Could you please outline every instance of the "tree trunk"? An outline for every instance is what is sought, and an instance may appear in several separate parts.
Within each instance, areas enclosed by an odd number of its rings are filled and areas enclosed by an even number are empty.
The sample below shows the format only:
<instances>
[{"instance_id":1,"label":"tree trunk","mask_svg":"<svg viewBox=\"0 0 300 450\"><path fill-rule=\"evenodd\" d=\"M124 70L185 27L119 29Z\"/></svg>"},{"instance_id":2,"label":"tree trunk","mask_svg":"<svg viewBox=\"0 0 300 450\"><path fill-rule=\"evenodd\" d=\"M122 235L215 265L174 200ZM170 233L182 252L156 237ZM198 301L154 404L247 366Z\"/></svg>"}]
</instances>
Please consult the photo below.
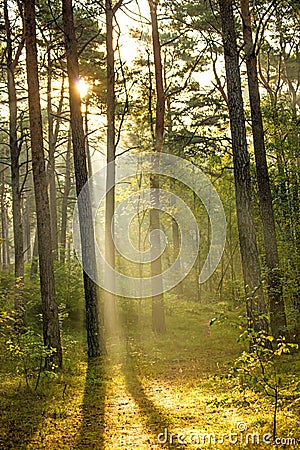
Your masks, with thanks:
<instances>
[{"instance_id":1,"label":"tree trunk","mask_svg":"<svg viewBox=\"0 0 300 450\"><path fill-rule=\"evenodd\" d=\"M58 256L58 242L57 199L55 173L55 146L56 144L54 134L54 123L52 109L52 72L51 49L48 49L48 57L47 80L47 104L48 126L48 147L49 161L47 171L49 186L50 213L51 219L51 231L52 233L51 238L52 242L53 258L56 260Z\"/></svg>"},{"instance_id":2,"label":"tree trunk","mask_svg":"<svg viewBox=\"0 0 300 450\"><path fill-rule=\"evenodd\" d=\"M93 176L92 162L90 149L89 144L89 136L88 118L89 108L88 110L89 104L89 96L87 93L85 100L85 136L86 154L87 158L88 174L89 178Z\"/></svg>"},{"instance_id":3,"label":"tree trunk","mask_svg":"<svg viewBox=\"0 0 300 450\"><path fill-rule=\"evenodd\" d=\"M149 0L152 34L152 38L154 58L156 87L156 113L154 143L154 151L158 153L162 152L164 137L165 115L165 98L163 82L163 75L161 55L161 49L158 26L157 11L158 1L154 0ZM163 293L152 297L152 328L155 333L164 333L166 330L164 306L164 298ZM159 205L159 176L154 173L150 175L150 186L152 193L152 203L153 207L150 211L150 232L160 228ZM151 276L154 277L162 274L162 261L160 256L157 259L151 258ZM159 254L161 245L159 235L154 240L152 248ZM162 276L157 283L160 283L159 290L163 291L163 285Z\"/></svg>"},{"instance_id":4,"label":"tree trunk","mask_svg":"<svg viewBox=\"0 0 300 450\"><path fill-rule=\"evenodd\" d=\"M19 158L20 152L17 136L17 98L15 80L15 69L18 62L18 54L13 60L13 54L11 32L11 27L8 14L8 9L7 0L4 0L4 14L7 46L6 50L7 64L7 82L9 106L9 141L11 165L12 206L14 245L15 267L15 278L18 288L18 292L15 296L15 310L22 309L22 298L19 287L23 284L24 272L23 234L20 183ZM20 45L20 52L23 47L23 40Z\"/></svg>"},{"instance_id":5,"label":"tree trunk","mask_svg":"<svg viewBox=\"0 0 300 450\"><path fill-rule=\"evenodd\" d=\"M106 59L107 69L107 155L107 163L109 166L107 170L106 187L105 220L105 259L110 266L115 270L115 252L113 239L114 227L115 193L115 165L114 167L116 146L115 143L115 79L113 39L113 26L114 12L112 4L110 0L105 0L106 26L106 49L107 55ZM116 307L114 294L105 290L104 301L105 327L109 333L113 332L116 320ZM113 291L115 282L113 275L107 280L109 289ZM109 191L108 186L113 186Z\"/></svg>"},{"instance_id":6,"label":"tree trunk","mask_svg":"<svg viewBox=\"0 0 300 450\"><path fill-rule=\"evenodd\" d=\"M6 167L7 166L1 165L1 175L0 179L1 193L1 198L0 196L1 202L1 240L0 244L1 252L1 261L2 269L4 270L8 267L7 248L7 217L6 194L5 177L5 173Z\"/></svg>"},{"instance_id":7,"label":"tree trunk","mask_svg":"<svg viewBox=\"0 0 300 450\"><path fill-rule=\"evenodd\" d=\"M268 324L265 318L266 309L263 292L261 277L259 257L257 247L255 229L252 215L251 206L250 164L246 138L246 133L239 64L232 0L218 0L220 11L222 26L222 35L224 51L229 110L233 155L237 214L239 237L246 298L247 313L249 324L256 332L268 330Z\"/></svg>"},{"instance_id":8,"label":"tree trunk","mask_svg":"<svg viewBox=\"0 0 300 450\"><path fill-rule=\"evenodd\" d=\"M72 144L71 139L71 130L69 128L68 137L66 160L65 182L62 202L61 221L60 247L60 262L63 263L65 262L66 252L66 244L67 222L67 218L68 200L70 192L71 186L71 170L70 165L71 161L71 148Z\"/></svg>"},{"instance_id":9,"label":"tree trunk","mask_svg":"<svg viewBox=\"0 0 300 450\"><path fill-rule=\"evenodd\" d=\"M174 261L175 261L180 251L180 242L179 229L178 224L174 218L172 221L172 233L173 253L173 257ZM171 100L169 95L166 99L168 123L167 129L169 138L170 140L173 133L172 119L171 108ZM175 290L176 294L183 295L183 282L176 285ZM170 181L170 191L173 192L175 191L176 184L175 180L171 178ZM176 199L172 203L172 207L176 208ZM179 259L179 273L181 270L181 262ZM172 148L169 148L169 152L172 153ZM197 291L199 284L197 279L197 281ZM165 77L165 86L166 84L166 75Z\"/></svg>"},{"instance_id":10,"label":"tree trunk","mask_svg":"<svg viewBox=\"0 0 300 450\"><path fill-rule=\"evenodd\" d=\"M56 299L54 273L51 243L51 232L49 202L47 188L47 179L44 154L41 109L40 103L36 38L35 5L35 0L24 0L25 39L26 45L26 60L28 93L31 144L33 175L36 205L38 240L40 275L40 280L42 303L43 328L44 344L48 349L55 349L52 355L46 359L46 366L51 368L51 364L60 367L62 366L62 351L60 337L60 332L58 314L58 310Z\"/></svg>"},{"instance_id":11,"label":"tree trunk","mask_svg":"<svg viewBox=\"0 0 300 450\"><path fill-rule=\"evenodd\" d=\"M199 282L199 277L201 269L200 258L200 249L199 249L197 258L194 265L194 289L195 295L194 297L197 302L201 302L201 295L200 288L201 290L201 285ZM198 217L197 208L197 196L195 192L193 192L193 211L194 217ZM209 251L211 249L208 249L208 253Z\"/></svg>"},{"instance_id":12,"label":"tree trunk","mask_svg":"<svg viewBox=\"0 0 300 450\"><path fill-rule=\"evenodd\" d=\"M270 323L273 336L277 338L285 333L286 325L286 320L279 263L278 251L272 197L269 179L264 137L264 132L260 102L257 66L257 60L252 36L251 19L249 7L249 0L240 0L243 25L244 48L246 56L246 61L249 95L251 111L252 128L254 147L259 198L264 236L264 244L266 255L266 263L268 271L268 293L270 313Z\"/></svg>"},{"instance_id":13,"label":"tree trunk","mask_svg":"<svg viewBox=\"0 0 300 450\"><path fill-rule=\"evenodd\" d=\"M24 232L23 234L24 240L23 238L24 254L24 261L28 262L30 260L31 250L31 216L30 199L29 195L26 195L25 199L25 203L23 211L23 228Z\"/></svg>"},{"instance_id":14,"label":"tree trunk","mask_svg":"<svg viewBox=\"0 0 300 450\"><path fill-rule=\"evenodd\" d=\"M69 93L73 149L76 186L77 197L88 180L85 148L85 143L80 94L76 84L79 78L79 71L77 45L74 27L74 23L72 5L72 0L62 0L63 14L63 22L65 37L65 43L67 59L67 67L69 82ZM86 309L86 321L88 348L88 357L96 357L105 354L105 348L100 321L100 314L98 301L98 287L83 269L84 286ZM78 204L82 253L82 259L89 272L96 273L96 261L94 243L94 233L92 219L91 201L89 193Z\"/></svg>"},{"instance_id":15,"label":"tree trunk","mask_svg":"<svg viewBox=\"0 0 300 450\"><path fill-rule=\"evenodd\" d=\"M30 271L30 280L32 280L34 279L38 272L38 241L37 230L35 231L34 242L33 247L31 264Z\"/></svg>"}]
</instances>

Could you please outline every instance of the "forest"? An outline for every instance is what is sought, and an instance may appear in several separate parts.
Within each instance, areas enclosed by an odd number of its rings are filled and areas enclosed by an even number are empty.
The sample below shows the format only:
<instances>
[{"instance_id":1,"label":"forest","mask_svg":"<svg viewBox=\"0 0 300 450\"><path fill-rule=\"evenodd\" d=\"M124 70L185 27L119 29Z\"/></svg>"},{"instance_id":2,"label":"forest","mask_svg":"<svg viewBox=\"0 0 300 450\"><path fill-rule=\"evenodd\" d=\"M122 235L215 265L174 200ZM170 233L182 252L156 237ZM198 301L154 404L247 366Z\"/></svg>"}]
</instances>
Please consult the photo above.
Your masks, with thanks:
<instances>
[{"instance_id":1,"label":"forest","mask_svg":"<svg viewBox=\"0 0 300 450\"><path fill-rule=\"evenodd\" d=\"M0 448L9 449L224 449L300 448L300 186L300 2L291 0L0 0L1 108L0 153Z\"/></svg>"}]
</instances>

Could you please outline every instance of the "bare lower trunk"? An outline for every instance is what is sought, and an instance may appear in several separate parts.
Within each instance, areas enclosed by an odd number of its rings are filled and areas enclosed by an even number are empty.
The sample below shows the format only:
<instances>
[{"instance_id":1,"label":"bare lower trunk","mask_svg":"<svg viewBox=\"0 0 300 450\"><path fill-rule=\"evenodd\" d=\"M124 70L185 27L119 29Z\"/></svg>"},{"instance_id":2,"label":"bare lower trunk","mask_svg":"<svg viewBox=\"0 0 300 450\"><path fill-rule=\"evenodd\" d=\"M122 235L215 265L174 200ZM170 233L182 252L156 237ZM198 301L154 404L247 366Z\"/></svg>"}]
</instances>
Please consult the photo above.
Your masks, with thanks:
<instances>
[{"instance_id":1,"label":"bare lower trunk","mask_svg":"<svg viewBox=\"0 0 300 450\"><path fill-rule=\"evenodd\" d=\"M0 244L1 252L1 261L2 269L6 269L8 265L8 253L7 249L8 245L7 238L7 216L6 197L5 174L5 166L1 164L1 177L0 181L1 191L1 240Z\"/></svg>"},{"instance_id":2,"label":"bare lower trunk","mask_svg":"<svg viewBox=\"0 0 300 450\"><path fill-rule=\"evenodd\" d=\"M72 4L72 0L63 0L63 21L65 36L65 43L67 59L67 66L69 82L69 91L72 137L77 197L80 194L88 179L85 149L85 144L80 95L76 85L79 75L77 44L74 27ZM98 288L95 282L83 271L84 286L86 309L86 319L88 350L88 356L93 357L101 356L106 353L100 321L100 317L98 293ZM97 269L96 264L94 241L94 232L92 218L91 201L90 194L87 190L85 197L78 203L82 256L84 262L88 272L96 274Z\"/></svg>"},{"instance_id":3,"label":"bare lower trunk","mask_svg":"<svg viewBox=\"0 0 300 450\"><path fill-rule=\"evenodd\" d=\"M114 185L115 183L115 169L114 165L115 159L115 79L114 59L113 38L113 24L114 12L110 0L106 0L105 6L106 16L106 25L107 77L107 164L110 164L107 170L106 187L105 220L105 259L110 266L115 270L115 252L113 239L114 229L115 191ZM116 324L116 312L115 297L113 293L114 289L115 281L113 274L107 279L108 287L111 292L105 291L104 299L105 325L107 332L112 333ZM111 190L108 186L112 186Z\"/></svg>"},{"instance_id":4,"label":"bare lower trunk","mask_svg":"<svg viewBox=\"0 0 300 450\"><path fill-rule=\"evenodd\" d=\"M28 262L30 260L31 250L31 206L30 197L26 195L25 201L25 205L23 211L23 226L24 234L23 232L24 240L23 238L24 254L24 261Z\"/></svg>"},{"instance_id":5,"label":"bare lower trunk","mask_svg":"<svg viewBox=\"0 0 300 450\"><path fill-rule=\"evenodd\" d=\"M50 213L51 221L51 231L52 233L51 238L52 242L53 258L57 260L58 254L58 237L57 214L57 201L55 173L55 148L54 127L54 123L52 109L52 69L51 52L49 48L48 53L48 58L47 101L48 129L48 147L49 161L47 171L49 186Z\"/></svg>"},{"instance_id":6,"label":"bare lower trunk","mask_svg":"<svg viewBox=\"0 0 300 450\"><path fill-rule=\"evenodd\" d=\"M46 364L49 368L53 364L58 367L62 367L62 353L57 305L56 299L53 260L52 255L51 236L50 215L44 154L43 143L42 120L40 103L37 56L35 12L35 4L34 0L24 0L25 37L26 39L26 59L28 90L29 111L33 175L35 195L37 220L38 242L40 274L40 280L42 303L43 329L44 345L49 349L55 349L50 357L46 358Z\"/></svg>"},{"instance_id":7,"label":"bare lower trunk","mask_svg":"<svg viewBox=\"0 0 300 450\"><path fill-rule=\"evenodd\" d=\"M89 102L89 97L87 94L85 101L85 136L86 154L87 158L88 174L89 177L92 177L93 174L92 163L90 148L89 143L89 135L88 118L89 108L88 110Z\"/></svg>"},{"instance_id":8,"label":"bare lower trunk","mask_svg":"<svg viewBox=\"0 0 300 450\"><path fill-rule=\"evenodd\" d=\"M18 310L22 309L22 297L20 288L23 282L24 274L23 232L21 196L20 187L20 176L19 157L20 151L17 136L17 98L15 80L15 70L18 60L13 60L11 33L11 26L9 21L7 1L5 0L4 5L4 13L6 33L7 43L7 82L9 105L9 136L11 167L12 204L13 231L14 239L15 273L16 286L17 288L15 298L15 308Z\"/></svg>"},{"instance_id":9,"label":"bare lower trunk","mask_svg":"<svg viewBox=\"0 0 300 450\"><path fill-rule=\"evenodd\" d=\"M154 141L154 151L159 153L162 152L164 137L165 115L165 98L163 82L163 75L161 55L161 50L158 25L157 12L158 1L153 0L149 0L152 34L152 38L154 58L156 89L156 115ZM164 306L164 297L162 293L152 297L152 328L155 333L164 333L166 330ZM152 231L160 228L159 205L159 176L154 173L150 178L150 186L152 194L152 209L150 209L150 230ZM151 258L151 276L154 277L162 274L162 263L161 256L155 259ZM161 246L158 235L154 243L153 248L160 254ZM163 292L163 281L161 276L156 283L155 289L157 289L157 283L159 283L158 289Z\"/></svg>"},{"instance_id":10,"label":"bare lower trunk","mask_svg":"<svg viewBox=\"0 0 300 450\"><path fill-rule=\"evenodd\" d=\"M222 35L224 51L228 98L232 142L237 214L239 236L246 300L247 314L250 326L256 331L268 331L268 324L265 317L266 311L261 278L260 264L256 241L256 236L251 207L251 203L250 164L246 138L246 133L240 75L239 66L239 59L236 40L235 26L233 13L232 0L218 0L220 11L222 26Z\"/></svg>"},{"instance_id":11,"label":"bare lower trunk","mask_svg":"<svg viewBox=\"0 0 300 450\"><path fill-rule=\"evenodd\" d=\"M179 228L177 223L174 218L172 221L172 232L173 252L173 256L174 262L180 252L180 245ZM172 123L171 104L170 95L166 99L167 112L168 122L168 133L169 139L172 135L173 131ZM183 295L183 283L181 282L176 285L175 290L178 295ZM170 181L170 188L171 192L174 192L176 185L175 180L171 178ZM199 286L198 280L199 274L196 274L197 280L197 292L199 292L198 286ZM172 207L176 208L176 200L173 200ZM179 259L179 268L179 272L181 272L181 262ZM168 152L172 153L172 149L170 147ZM166 86L166 80L165 83Z\"/></svg>"},{"instance_id":12,"label":"bare lower trunk","mask_svg":"<svg viewBox=\"0 0 300 450\"><path fill-rule=\"evenodd\" d=\"M71 186L71 170L70 166L71 162L71 148L72 144L71 139L71 130L70 128L68 135L67 152L66 157L66 161L65 182L62 202L61 221L60 247L60 259L61 263L65 263L66 249L66 244L67 222L67 218L68 202Z\"/></svg>"},{"instance_id":13,"label":"bare lower trunk","mask_svg":"<svg viewBox=\"0 0 300 450\"><path fill-rule=\"evenodd\" d=\"M33 247L31 264L30 271L30 280L32 280L34 279L38 272L38 241L37 230L35 231L34 242Z\"/></svg>"},{"instance_id":14,"label":"bare lower trunk","mask_svg":"<svg viewBox=\"0 0 300 450\"><path fill-rule=\"evenodd\" d=\"M270 313L270 323L273 336L277 338L285 333L286 325L286 320L278 253L274 215L271 190L270 186L266 154L264 138L264 131L261 111L257 67L257 61L253 42L249 4L249 0L241 0L241 8L243 23L244 49L246 54L246 61L248 81L248 86L251 110L252 125L258 189L263 228L264 236L264 244L266 255L266 263L268 271L268 293Z\"/></svg>"}]
</instances>

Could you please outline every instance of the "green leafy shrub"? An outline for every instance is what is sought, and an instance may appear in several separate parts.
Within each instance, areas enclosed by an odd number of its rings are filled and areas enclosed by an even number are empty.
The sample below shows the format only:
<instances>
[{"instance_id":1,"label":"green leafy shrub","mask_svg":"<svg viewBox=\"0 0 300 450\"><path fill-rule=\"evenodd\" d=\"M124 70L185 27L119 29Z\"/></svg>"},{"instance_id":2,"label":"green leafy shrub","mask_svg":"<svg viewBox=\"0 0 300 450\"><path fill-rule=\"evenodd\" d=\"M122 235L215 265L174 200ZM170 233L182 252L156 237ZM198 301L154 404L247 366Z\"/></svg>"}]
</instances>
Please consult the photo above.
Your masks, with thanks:
<instances>
[{"instance_id":1,"label":"green leafy shrub","mask_svg":"<svg viewBox=\"0 0 300 450\"><path fill-rule=\"evenodd\" d=\"M239 340L250 344L251 351L243 351L240 357L234 362L229 373L229 378L235 381L235 386L241 393L248 389L260 394L271 400L273 407L273 438L276 439L277 419L277 415L279 402L284 400L284 393L290 382L289 378L283 374L284 357L291 354L298 349L298 345L293 343L287 343L284 337L277 339L262 332L256 334L252 329L248 329L241 334Z\"/></svg>"},{"instance_id":2,"label":"green leafy shrub","mask_svg":"<svg viewBox=\"0 0 300 450\"><path fill-rule=\"evenodd\" d=\"M50 368L52 370L44 370L44 364L45 358L49 358L55 350L46 348L43 344L43 338L32 329L19 326L19 318L17 313L13 311L9 313L4 311L0 313L0 320L1 328L0 339L2 352L5 359L11 361L11 366L14 373L24 379L28 388L36 390L38 386L41 377L46 376L57 376L53 371L55 368L54 366Z\"/></svg>"}]
</instances>

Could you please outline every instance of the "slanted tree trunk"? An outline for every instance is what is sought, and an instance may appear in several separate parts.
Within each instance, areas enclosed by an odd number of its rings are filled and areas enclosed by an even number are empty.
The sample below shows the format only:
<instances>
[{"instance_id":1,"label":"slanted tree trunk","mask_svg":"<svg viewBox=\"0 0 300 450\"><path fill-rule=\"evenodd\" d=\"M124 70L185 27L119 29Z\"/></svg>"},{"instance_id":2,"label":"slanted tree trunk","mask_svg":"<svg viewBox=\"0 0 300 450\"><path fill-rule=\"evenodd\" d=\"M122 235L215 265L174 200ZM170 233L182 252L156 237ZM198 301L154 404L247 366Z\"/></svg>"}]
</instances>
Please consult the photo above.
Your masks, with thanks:
<instances>
[{"instance_id":1,"label":"slanted tree trunk","mask_svg":"<svg viewBox=\"0 0 300 450\"><path fill-rule=\"evenodd\" d=\"M4 0L4 15L6 35L7 81L9 108L9 140L11 168L12 204L13 232L14 240L15 278L18 288L15 297L15 306L16 310L22 310L22 295L20 295L20 287L23 283L24 273L23 233L22 216L21 191L20 184L20 170L19 163L20 149L18 144L17 131L17 97L15 81L15 70L18 63L19 57L24 45L24 40L22 39L14 59L13 52L11 32L11 25L9 20L7 0Z\"/></svg>"},{"instance_id":2,"label":"slanted tree trunk","mask_svg":"<svg viewBox=\"0 0 300 450\"><path fill-rule=\"evenodd\" d=\"M285 333L286 325L286 319L282 288L281 275L279 264L277 241L271 190L270 185L265 147L264 132L261 109L258 79L256 51L254 45L252 35L251 19L249 7L249 0L240 0L243 25L244 49L246 57L249 97L251 110L252 128L258 189L264 237L264 244L266 255L266 264L268 271L268 293L270 313L270 325L273 336L277 338Z\"/></svg>"},{"instance_id":3,"label":"slanted tree trunk","mask_svg":"<svg viewBox=\"0 0 300 450\"><path fill-rule=\"evenodd\" d=\"M260 264L257 246L255 229L251 209L251 201L250 164L246 138L246 133L239 64L232 0L218 0L222 26L222 36L224 51L230 122L232 142L236 199L237 216L239 236L246 300L247 312L249 324L256 332L268 330L268 323L265 318L266 310L261 278Z\"/></svg>"},{"instance_id":4,"label":"slanted tree trunk","mask_svg":"<svg viewBox=\"0 0 300 450\"><path fill-rule=\"evenodd\" d=\"M161 55L161 48L159 34L157 14L158 0L148 0L150 11L152 34L152 39L155 70L156 92L156 118L155 123L154 146L154 152L161 153L163 148L165 119L165 98L163 80L163 75ZM166 330L164 304L164 298L163 293L152 297L152 328L155 333L164 333ZM159 204L159 196L158 192L159 186L159 177L156 173L150 175L150 188L156 191L152 195L152 202L153 206L150 212L150 231L160 229ZM162 263L161 256L155 259L151 258L151 276L153 277L162 274ZM160 255L160 243L159 236L153 241L153 248L156 248ZM163 290L162 276L157 282L161 291Z\"/></svg>"},{"instance_id":5,"label":"slanted tree trunk","mask_svg":"<svg viewBox=\"0 0 300 450\"><path fill-rule=\"evenodd\" d=\"M69 93L72 135L74 162L76 185L76 191L78 197L88 178L85 148L85 142L80 94L76 84L79 78L79 71L77 45L75 33L72 5L72 0L62 0L63 16L63 22L65 37L65 42L67 61L67 67L69 83ZM88 348L88 357L96 357L105 354L105 347L100 324L100 317L98 293L98 288L95 282L83 271L86 311L86 321ZM92 272L97 271L94 242L94 233L92 219L91 200L88 192L84 201L79 202L78 206L80 227L82 254L82 259Z\"/></svg>"},{"instance_id":6,"label":"slanted tree trunk","mask_svg":"<svg viewBox=\"0 0 300 450\"><path fill-rule=\"evenodd\" d=\"M36 34L35 9L35 0L24 0L25 39L26 45L26 60L28 93L31 146L33 175L36 207L39 257L40 277L42 304L43 327L44 345L49 349L55 349L51 356L46 359L46 366L50 368L52 363L61 368L62 364L62 352L58 314L58 310L56 298L54 272L51 243L51 232L49 203L47 187L47 176L45 168L45 163L43 143L42 121L39 91Z\"/></svg>"}]
</instances>

